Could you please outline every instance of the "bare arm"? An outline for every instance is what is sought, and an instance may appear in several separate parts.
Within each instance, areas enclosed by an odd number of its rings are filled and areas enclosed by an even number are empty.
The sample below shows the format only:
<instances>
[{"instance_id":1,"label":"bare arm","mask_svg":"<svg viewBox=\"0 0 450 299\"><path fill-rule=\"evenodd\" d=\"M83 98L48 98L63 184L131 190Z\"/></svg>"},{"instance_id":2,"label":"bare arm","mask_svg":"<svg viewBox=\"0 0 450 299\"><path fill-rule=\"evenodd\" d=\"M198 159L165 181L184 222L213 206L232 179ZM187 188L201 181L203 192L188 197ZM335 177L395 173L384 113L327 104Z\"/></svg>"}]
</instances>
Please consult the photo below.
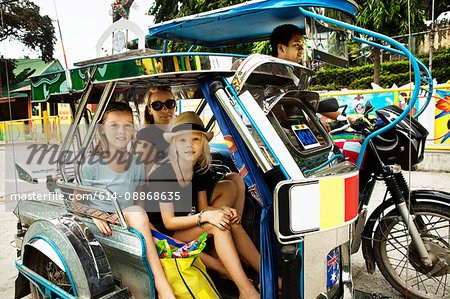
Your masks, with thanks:
<instances>
[{"instance_id":1,"label":"bare arm","mask_svg":"<svg viewBox=\"0 0 450 299\"><path fill-rule=\"evenodd\" d=\"M335 112L327 112L319 113L326 117L334 120L337 120L337 117L342 114L338 111L333 111Z\"/></svg>"},{"instance_id":2,"label":"bare arm","mask_svg":"<svg viewBox=\"0 0 450 299\"><path fill-rule=\"evenodd\" d=\"M204 211L201 215L198 213L193 215L181 216L175 216L173 208L173 204L163 203L165 204L160 204L161 210L161 214L163 221L164 225L168 230L175 231L179 231L188 229L197 226L197 221L200 220L200 223L209 223L216 226L222 230L229 229L230 225L230 221L229 217L226 213L221 210L210 210Z\"/></svg>"},{"instance_id":3,"label":"bare arm","mask_svg":"<svg viewBox=\"0 0 450 299\"><path fill-rule=\"evenodd\" d=\"M95 216L102 217L104 217L108 216L106 212L103 212L99 210L97 210L91 215L81 214L81 213L74 211L75 214L79 216L85 216L92 218L93 221L95 225L96 225L100 232L106 235L110 235L112 232L110 227L107 221L102 219L95 218ZM84 204L84 202L82 199L78 199L76 195L79 194L88 194L89 192L82 191L74 189L74 199L73 201L79 204Z\"/></svg>"},{"instance_id":4,"label":"bare arm","mask_svg":"<svg viewBox=\"0 0 450 299\"><path fill-rule=\"evenodd\" d=\"M207 209L209 207L208 205L206 191L199 191L197 195L198 210L201 211Z\"/></svg>"},{"instance_id":5,"label":"bare arm","mask_svg":"<svg viewBox=\"0 0 450 299\"><path fill-rule=\"evenodd\" d=\"M171 203L160 203L161 214L163 221L165 227L169 230L173 231L184 230L196 226L198 218L198 214L185 216L175 216L173 204Z\"/></svg>"}]
</instances>

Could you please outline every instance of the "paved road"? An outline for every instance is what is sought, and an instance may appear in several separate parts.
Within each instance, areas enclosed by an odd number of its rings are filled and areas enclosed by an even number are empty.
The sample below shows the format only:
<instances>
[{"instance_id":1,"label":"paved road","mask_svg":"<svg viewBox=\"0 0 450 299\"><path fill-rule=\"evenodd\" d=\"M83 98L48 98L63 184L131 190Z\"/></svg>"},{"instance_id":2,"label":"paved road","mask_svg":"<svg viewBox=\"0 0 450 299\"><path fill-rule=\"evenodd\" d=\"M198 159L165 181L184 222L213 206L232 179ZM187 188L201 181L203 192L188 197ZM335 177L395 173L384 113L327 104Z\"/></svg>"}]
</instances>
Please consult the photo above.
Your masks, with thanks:
<instances>
[{"instance_id":1,"label":"paved road","mask_svg":"<svg viewBox=\"0 0 450 299\"><path fill-rule=\"evenodd\" d=\"M0 298L13 298L14 294L14 282L17 272L14 266L15 254L15 249L11 247L9 243L13 240L13 235L15 231L16 218L10 211L6 212L4 201L0 199L0 229ZM367 274L361 252L352 256L353 274L356 289L371 293L381 293L386 296L390 296L393 298L403 298L391 287L387 283L381 275L378 270L372 275ZM411 175L411 184L413 188L439 189L450 192L450 173L413 172ZM0 161L5 162L0 164L0 198L5 194L5 182L13 178L13 172L10 158L6 157L7 161L5 161L5 147L0 145ZM384 192L384 186L378 182L374 194L374 199L369 207L371 211L382 200ZM43 186L35 185L27 185L28 191ZM9 183L8 190L13 190L16 188Z\"/></svg>"}]
</instances>

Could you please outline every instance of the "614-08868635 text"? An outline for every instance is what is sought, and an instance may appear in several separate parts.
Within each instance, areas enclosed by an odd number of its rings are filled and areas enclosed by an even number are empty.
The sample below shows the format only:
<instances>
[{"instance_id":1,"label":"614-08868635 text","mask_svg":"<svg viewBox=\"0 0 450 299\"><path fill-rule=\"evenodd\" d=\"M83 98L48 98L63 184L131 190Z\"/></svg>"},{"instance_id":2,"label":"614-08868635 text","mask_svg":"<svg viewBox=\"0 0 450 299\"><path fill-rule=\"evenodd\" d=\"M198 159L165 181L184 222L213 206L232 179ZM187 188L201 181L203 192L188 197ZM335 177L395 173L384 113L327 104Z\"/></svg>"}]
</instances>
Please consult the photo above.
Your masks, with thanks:
<instances>
[{"instance_id":1,"label":"614-08868635 text","mask_svg":"<svg viewBox=\"0 0 450 299\"><path fill-rule=\"evenodd\" d=\"M129 200L144 200L163 201L177 201L181 199L181 195L180 192L172 192L169 191L165 192L128 192L124 194L124 199Z\"/></svg>"}]
</instances>

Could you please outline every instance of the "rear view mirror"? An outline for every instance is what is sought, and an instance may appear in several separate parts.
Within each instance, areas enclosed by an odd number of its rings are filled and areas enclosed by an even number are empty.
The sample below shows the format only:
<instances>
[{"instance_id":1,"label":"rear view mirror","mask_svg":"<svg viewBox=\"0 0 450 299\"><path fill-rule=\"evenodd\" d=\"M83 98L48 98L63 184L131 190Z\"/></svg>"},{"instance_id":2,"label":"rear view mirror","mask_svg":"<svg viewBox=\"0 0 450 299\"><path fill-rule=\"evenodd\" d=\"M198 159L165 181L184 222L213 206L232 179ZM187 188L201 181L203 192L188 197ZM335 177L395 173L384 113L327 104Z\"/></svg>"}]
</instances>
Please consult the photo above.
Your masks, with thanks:
<instances>
[{"instance_id":1,"label":"rear view mirror","mask_svg":"<svg viewBox=\"0 0 450 299\"><path fill-rule=\"evenodd\" d=\"M318 113L322 113L333 112L338 111L339 107L339 105L336 99L334 98L325 98L320 101L319 104L317 111Z\"/></svg>"}]
</instances>

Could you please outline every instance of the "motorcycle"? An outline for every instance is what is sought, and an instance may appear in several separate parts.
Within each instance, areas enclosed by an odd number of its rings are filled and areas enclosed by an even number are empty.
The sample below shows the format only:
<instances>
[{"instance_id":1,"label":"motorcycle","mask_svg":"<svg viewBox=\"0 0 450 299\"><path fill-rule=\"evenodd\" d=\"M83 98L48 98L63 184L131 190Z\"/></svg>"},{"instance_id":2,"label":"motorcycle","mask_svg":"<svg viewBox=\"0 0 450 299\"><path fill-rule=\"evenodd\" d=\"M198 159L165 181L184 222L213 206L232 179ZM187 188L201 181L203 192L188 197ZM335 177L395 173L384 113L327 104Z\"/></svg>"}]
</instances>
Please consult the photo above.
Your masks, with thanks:
<instances>
[{"instance_id":1,"label":"motorcycle","mask_svg":"<svg viewBox=\"0 0 450 299\"><path fill-rule=\"evenodd\" d=\"M355 237L352 243L352 253L357 252L362 242L362 250L368 273L374 273L376 264L384 277L400 294L407 294L408 298L450 298L450 290L448 282L450 271L450 193L433 190L410 190L402 170L415 170L424 157L424 147L428 132L415 118L404 118L391 129L369 141L368 150L359 154L364 155L360 170L359 216L355 226ZM349 127L363 139L378 130L386 126L399 117L403 110L397 106L391 105L375 111L377 118L369 119L369 113L374 109L368 101L362 117L351 123L346 120L337 121L330 123L334 137ZM387 187L382 203L367 217L369 204L376 181L383 181ZM344 141L337 145L345 145Z\"/></svg>"}]
</instances>

